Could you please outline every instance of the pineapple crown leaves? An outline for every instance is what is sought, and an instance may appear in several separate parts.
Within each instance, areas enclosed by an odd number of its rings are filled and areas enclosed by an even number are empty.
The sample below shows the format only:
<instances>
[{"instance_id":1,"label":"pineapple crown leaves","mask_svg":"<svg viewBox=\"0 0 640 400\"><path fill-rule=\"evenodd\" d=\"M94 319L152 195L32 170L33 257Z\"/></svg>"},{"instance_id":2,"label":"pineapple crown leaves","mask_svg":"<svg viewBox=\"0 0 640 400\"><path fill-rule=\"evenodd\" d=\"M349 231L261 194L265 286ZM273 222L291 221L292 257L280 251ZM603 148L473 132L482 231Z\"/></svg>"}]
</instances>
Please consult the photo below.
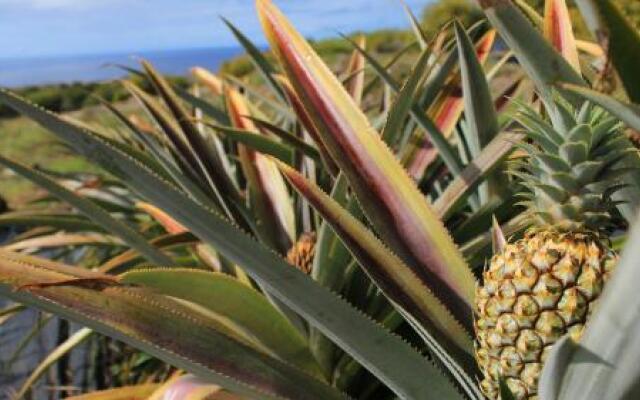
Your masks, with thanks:
<instances>
[{"instance_id":1,"label":"pineapple crown leaves","mask_svg":"<svg viewBox=\"0 0 640 400\"><path fill-rule=\"evenodd\" d=\"M636 151L628 143L623 134L620 121L608 114L602 109L587 102L575 109L557 95L553 108L547 110L550 119L544 118L532 108L519 103L519 111L515 118L525 130L528 139L518 145L528 156L512 162L511 174L520 179L526 189L518 195L524 199L520 204L526 207L534 227L561 231L602 232L610 228L613 210L618 203L611 200L611 195L625 186L619 184L619 178L630 170L620 166L625 158Z\"/></svg>"}]
</instances>

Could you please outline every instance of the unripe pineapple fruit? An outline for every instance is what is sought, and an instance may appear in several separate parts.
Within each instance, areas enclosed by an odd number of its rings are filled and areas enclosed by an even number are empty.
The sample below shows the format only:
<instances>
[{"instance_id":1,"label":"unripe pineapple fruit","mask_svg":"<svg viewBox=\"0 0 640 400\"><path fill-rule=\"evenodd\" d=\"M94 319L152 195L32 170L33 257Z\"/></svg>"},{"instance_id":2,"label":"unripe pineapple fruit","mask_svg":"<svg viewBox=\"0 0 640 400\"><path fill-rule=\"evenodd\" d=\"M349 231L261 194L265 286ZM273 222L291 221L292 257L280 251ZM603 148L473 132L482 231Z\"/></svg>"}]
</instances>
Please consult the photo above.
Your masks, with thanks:
<instances>
[{"instance_id":1,"label":"unripe pineapple fruit","mask_svg":"<svg viewBox=\"0 0 640 400\"><path fill-rule=\"evenodd\" d=\"M529 142L522 145L528 154L525 162L518 163L514 174L522 179L526 192L522 194L531 226L521 240L500 246L483 275L483 285L477 289L475 326L477 339L476 357L484 377L481 383L482 390L489 399L499 399L499 381L503 379L517 399L536 399L538 380L545 360L553 344L566 333L579 339L617 257L608 246L607 233L615 204L609 196L619 188L617 178L624 170L620 164L634 150L620 129L619 122L599 109L586 105L576 112L559 102L550 124L531 109L524 108L518 118L528 132Z\"/></svg>"},{"instance_id":2,"label":"unripe pineapple fruit","mask_svg":"<svg viewBox=\"0 0 640 400\"><path fill-rule=\"evenodd\" d=\"M312 269L315 252L316 234L313 232L308 232L302 234L298 240L287 253L287 261L291 264L295 266L304 273L310 274Z\"/></svg>"}]
</instances>

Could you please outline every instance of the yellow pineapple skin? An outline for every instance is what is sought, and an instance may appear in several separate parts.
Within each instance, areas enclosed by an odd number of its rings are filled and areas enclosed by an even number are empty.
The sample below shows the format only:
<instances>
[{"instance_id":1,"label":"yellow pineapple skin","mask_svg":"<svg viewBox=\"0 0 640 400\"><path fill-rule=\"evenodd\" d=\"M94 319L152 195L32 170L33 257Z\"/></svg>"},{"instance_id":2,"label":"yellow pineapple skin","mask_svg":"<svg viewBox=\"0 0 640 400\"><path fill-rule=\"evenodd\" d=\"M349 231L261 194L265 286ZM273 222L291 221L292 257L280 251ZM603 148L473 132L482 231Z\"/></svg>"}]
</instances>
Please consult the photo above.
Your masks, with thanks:
<instances>
[{"instance_id":1,"label":"yellow pineapple skin","mask_svg":"<svg viewBox=\"0 0 640 400\"><path fill-rule=\"evenodd\" d=\"M293 265L306 274L310 274L312 270L315 253L316 235L314 232L308 232L302 234L296 243L291 248L288 252L286 258L289 263Z\"/></svg>"},{"instance_id":2,"label":"yellow pineapple skin","mask_svg":"<svg viewBox=\"0 0 640 400\"><path fill-rule=\"evenodd\" d=\"M484 376L481 382L481 390L490 399L499 399L499 378L503 378L517 399L537 399L537 384L543 364L552 346L559 338L568 333L578 340L617 258L601 241L596 235L568 233L559 233L544 230L527 232L523 239L507 245L491 259L490 264L483 274L485 284L477 288L476 299L476 358Z\"/></svg>"}]
</instances>

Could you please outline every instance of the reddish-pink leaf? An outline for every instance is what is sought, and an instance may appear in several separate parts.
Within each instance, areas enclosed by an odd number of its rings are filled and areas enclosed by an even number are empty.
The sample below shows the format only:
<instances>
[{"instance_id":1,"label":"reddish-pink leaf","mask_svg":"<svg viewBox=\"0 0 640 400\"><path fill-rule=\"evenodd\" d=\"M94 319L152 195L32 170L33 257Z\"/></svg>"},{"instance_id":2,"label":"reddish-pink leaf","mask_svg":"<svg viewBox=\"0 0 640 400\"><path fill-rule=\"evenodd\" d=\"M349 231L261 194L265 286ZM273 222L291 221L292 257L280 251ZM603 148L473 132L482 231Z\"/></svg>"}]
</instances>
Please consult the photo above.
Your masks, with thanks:
<instances>
[{"instance_id":1,"label":"reddish-pink leaf","mask_svg":"<svg viewBox=\"0 0 640 400\"><path fill-rule=\"evenodd\" d=\"M321 156L322 161L330 174L334 176L338 174L339 170L335 163L329 154L326 147L322 141L317 129L304 107L302 103L288 79L286 77L278 75L276 79L280 84L284 91L288 100L294 111L299 121L316 145Z\"/></svg>"},{"instance_id":2,"label":"reddish-pink leaf","mask_svg":"<svg viewBox=\"0 0 640 400\"><path fill-rule=\"evenodd\" d=\"M428 114L445 137L449 137L452 133L461 116L464 109L464 102L462 96L462 88L460 78L459 71L454 71L443 86L442 90L428 111ZM437 157L437 150L427 137L423 136L420 143L411 152L405 159L405 164L411 176L415 179L421 178L427 168ZM484 64L488 57L495 41L496 34L495 30L490 30L480 38L476 44L476 54L481 64Z\"/></svg>"},{"instance_id":3,"label":"reddish-pink leaf","mask_svg":"<svg viewBox=\"0 0 640 400\"><path fill-rule=\"evenodd\" d=\"M431 288L438 297L447 299L458 319L470 321L475 287L475 280L460 252L416 185L371 125L366 117L336 77L306 41L269 0L257 0L260 18L273 50L278 57L305 109L311 118L330 154L345 175L358 198L364 211L380 236Z\"/></svg>"},{"instance_id":4,"label":"reddish-pink leaf","mask_svg":"<svg viewBox=\"0 0 640 400\"><path fill-rule=\"evenodd\" d=\"M347 66L345 75L347 78L346 87L348 91L353 98L357 105L361 105L364 86L364 80L365 76L364 72L365 64L364 54L356 49L352 53ZM363 50L366 46L366 37L363 35L359 35L356 41L357 45Z\"/></svg>"},{"instance_id":5,"label":"reddish-pink leaf","mask_svg":"<svg viewBox=\"0 0 640 400\"><path fill-rule=\"evenodd\" d=\"M140 201L135 204L137 208L144 211L156 220L168 233L175 234L183 233L189 231L185 227L168 214L162 210L155 206L149 203Z\"/></svg>"},{"instance_id":6,"label":"reddish-pink leaf","mask_svg":"<svg viewBox=\"0 0 640 400\"><path fill-rule=\"evenodd\" d=\"M423 281L394 254L381 243L370 230L318 187L307 180L299 173L285 164L278 162L279 166L289 181L300 194L305 197L330 225L363 268L389 298L410 314L440 342L454 352L465 362L471 360L467 357L473 353L473 346L469 334L447 309L447 299L438 299Z\"/></svg>"},{"instance_id":7,"label":"reddish-pink leaf","mask_svg":"<svg viewBox=\"0 0 640 400\"><path fill-rule=\"evenodd\" d=\"M264 155L239 143L238 150L242 168L248 182L249 192L249 200L258 220L256 224L262 239L284 253L290 248L295 238L295 222L292 202L282 176L273 161ZM230 120L233 126L260 135L260 131L252 119L248 118L252 114L243 96L235 89L226 86L225 93Z\"/></svg>"},{"instance_id":8,"label":"reddish-pink leaf","mask_svg":"<svg viewBox=\"0 0 640 400\"><path fill-rule=\"evenodd\" d=\"M195 67L191 69L192 75L199 81L203 84L215 95L219 96L223 94L223 84L221 80L215 75L209 71L204 68L200 67Z\"/></svg>"},{"instance_id":9,"label":"reddish-pink leaf","mask_svg":"<svg viewBox=\"0 0 640 400\"><path fill-rule=\"evenodd\" d=\"M544 36L550 41L553 46L569 63L579 73L580 71L580 63L575 38L573 32L571 18L565 0L546 0L545 6L544 27Z\"/></svg>"}]
</instances>

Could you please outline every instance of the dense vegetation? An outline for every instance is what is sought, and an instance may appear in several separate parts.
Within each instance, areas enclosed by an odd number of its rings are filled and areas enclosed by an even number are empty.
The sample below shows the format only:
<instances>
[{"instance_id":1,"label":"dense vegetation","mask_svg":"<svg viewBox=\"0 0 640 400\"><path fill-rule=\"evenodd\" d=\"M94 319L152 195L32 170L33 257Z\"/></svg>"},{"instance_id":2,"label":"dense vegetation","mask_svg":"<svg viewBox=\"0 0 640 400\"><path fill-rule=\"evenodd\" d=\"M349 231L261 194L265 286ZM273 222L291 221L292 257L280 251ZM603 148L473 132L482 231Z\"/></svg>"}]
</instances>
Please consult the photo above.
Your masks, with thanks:
<instances>
[{"instance_id":1,"label":"dense vegetation","mask_svg":"<svg viewBox=\"0 0 640 400\"><path fill-rule=\"evenodd\" d=\"M97 105L102 99L108 102L116 102L121 101L131 96L122 86L119 82L115 81L110 82L97 82L85 83L77 82L66 84L57 84L34 86L29 86L16 90L16 92L33 102L55 112L66 112L78 110L88 106ZM0 106L0 118L7 117L13 117L18 114L6 106ZM181 87L186 87L187 82L185 78L179 77L173 77L169 79L175 84ZM134 77L129 77L143 85L146 83L141 79Z\"/></svg>"},{"instance_id":2,"label":"dense vegetation","mask_svg":"<svg viewBox=\"0 0 640 400\"><path fill-rule=\"evenodd\" d=\"M459 19L463 24L468 25L484 18L484 15L473 0L440 0L429 5L423 10L422 17L422 24L426 31L431 34L435 32L444 24L454 18ZM636 0L612 0L619 7L636 28L640 28L640 1ZM590 34L578 9L574 0L567 1L576 35L581 38L589 38ZM543 13L545 0L525 0L525 2L534 7L538 12Z\"/></svg>"},{"instance_id":3,"label":"dense vegetation","mask_svg":"<svg viewBox=\"0 0 640 400\"><path fill-rule=\"evenodd\" d=\"M265 56L238 34L259 73L238 80L194 67L193 76L203 89L199 98L177 90L145 60L140 68L148 83L122 81L134 100L59 116L38 108L13 93L0 89L0 101L49 131L67 147L109 174L61 173L37 165L32 150L19 160L0 145L0 164L49 193L0 216L0 224L28 228L0 247L0 297L15 302L0 312L0 324L32 307L85 327L76 331L62 321L56 347L21 385L14 398L38 397L33 386L55 368L58 375L44 382L69 400L132 398L367 400L625 400L640 394L638 296L640 245L640 154L626 138L627 128L640 131L640 82L635 61L640 54L640 34L605 0L583 0L599 10L601 39L608 51L572 38L572 22L564 0L548 0L544 23L531 24L511 0L483 0L488 21L483 31L454 22L442 31L452 39L427 42L417 28L412 52L405 51L401 38L394 53L368 42L370 51L354 48L345 64L340 42L314 43L317 50L338 58L339 65L327 65L271 0L257 0L258 14L272 52ZM77 388L84 392L110 388L97 394L66 397L74 386L69 360L84 345L90 346L86 365L97 367ZM620 83L621 98L609 96L599 81L611 73ZM112 339L128 346L113 346Z\"/></svg>"}]
</instances>

